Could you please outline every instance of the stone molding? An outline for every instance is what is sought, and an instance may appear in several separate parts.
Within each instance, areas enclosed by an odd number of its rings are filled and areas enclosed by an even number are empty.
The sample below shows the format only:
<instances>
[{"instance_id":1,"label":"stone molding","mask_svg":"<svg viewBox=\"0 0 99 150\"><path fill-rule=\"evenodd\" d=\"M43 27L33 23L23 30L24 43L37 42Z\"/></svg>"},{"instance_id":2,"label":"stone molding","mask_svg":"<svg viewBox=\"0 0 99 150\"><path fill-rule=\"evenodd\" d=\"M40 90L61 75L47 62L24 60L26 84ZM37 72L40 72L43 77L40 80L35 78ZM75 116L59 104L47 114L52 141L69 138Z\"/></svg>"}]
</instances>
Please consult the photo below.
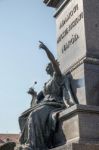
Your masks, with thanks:
<instances>
[{"instance_id":1,"label":"stone molding","mask_svg":"<svg viewBox=\"0 0 99 150\"><path fill-rule=\"evenodd\" d=\"M61 0L43 0L43 1L47 6L56 8L57 6L60 1Z\"/></svg>"},{"instance_id":2,"label":"stone molding","mask_svg":"<svg viewBox=\"0 0 99 150\"><path fill-rule=\"evenodd\" d=\"M69 69L65 71L64 74L68 74L68 72L71 72L80 66L81 64L86 63L90 64L99 65L99 58L91 57L87 57L85 56L83 57L73 64L72 64L70 68L67 68Z\"/></svg>"},{"instance_id":3,"label":"stone molding","mask_svg":"<svg viewBox=\"0 0 99 150\"><path fill-rule=\"evenodd\" d=\"M60 146L56 148L50 149L53 150L99 150L99 144L87 144L89 143L85 144L87 143L83 144L73 143L72 144L68 144L61 146Z\"/></svg>"},{"instance_id":4,"label":"stone molding","mask_svg":"<svg viewBox=\"0 0 99 150\"><path fill-rule=\"evenodd\" d=\"M80 112L85 113L92 113L90 114L94 113L92 114L96 113L94 114L99 114L99 106L83 105L79 105L81 104L77 105L79 104L75 105L71 107L70 107L67 109L66 109L60 113L59 118L60 120L63 119L65 118L63 117L67 118L72 115L76 115L74 114Z\"/></svg>"},{"instance_id":5,"label":"stone molding","mask_svg":"<svg viewBox=\"0 0 99 150\"><path fill-rule=\"evenodd\" d=\"M57 18L57 17L63 9L70 1L71 0L63 0L60 4L54 15L55 18Z\"/></svg>"}]
</instances>

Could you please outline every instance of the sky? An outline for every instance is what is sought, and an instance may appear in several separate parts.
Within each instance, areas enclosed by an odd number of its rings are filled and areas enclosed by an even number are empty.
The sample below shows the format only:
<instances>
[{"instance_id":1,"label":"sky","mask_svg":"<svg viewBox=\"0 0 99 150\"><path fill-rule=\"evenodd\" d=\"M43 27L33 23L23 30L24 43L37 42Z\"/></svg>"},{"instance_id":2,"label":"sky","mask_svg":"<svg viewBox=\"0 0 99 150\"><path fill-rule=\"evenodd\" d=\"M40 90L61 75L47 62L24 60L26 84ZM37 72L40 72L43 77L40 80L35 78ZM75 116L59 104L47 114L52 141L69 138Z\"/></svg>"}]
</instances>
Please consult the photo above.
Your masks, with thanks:
<instances>
[{"instance_id":1,"label":"sky","mask_svg":"<svg viewBox=\"0 0 99 150\"><path fill-rule=\"evenodd\" d=\"M46 7L42 0L0 0L0 133L20 133L18 122L18 118L22 112L29 108L31 100L31 96L27 94L29 87L33 86L34 82L37 81L37 85L35 85L35 90L39 92L43 87L44 82L49 78L45 71L46 66L49 61L44 51L38 48L39 43L37 42L40 40L44 42L49 48L55 56L57 56L56 51L56 31L55 18L53 17L55 10L52 8Z\"/></svg>"}]
</instances>

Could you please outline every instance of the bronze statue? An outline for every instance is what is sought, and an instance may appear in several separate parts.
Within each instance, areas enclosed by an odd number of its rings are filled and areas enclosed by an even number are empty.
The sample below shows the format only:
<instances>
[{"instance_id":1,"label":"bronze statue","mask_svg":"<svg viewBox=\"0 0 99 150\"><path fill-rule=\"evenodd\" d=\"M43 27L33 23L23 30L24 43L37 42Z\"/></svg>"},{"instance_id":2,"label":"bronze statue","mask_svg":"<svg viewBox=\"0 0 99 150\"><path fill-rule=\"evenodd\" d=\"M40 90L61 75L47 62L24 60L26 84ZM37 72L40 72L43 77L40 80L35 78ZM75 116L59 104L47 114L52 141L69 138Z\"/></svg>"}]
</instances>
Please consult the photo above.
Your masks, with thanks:
<instances>
[{"instance_id":1,"label":"bronze statue","mask_svg":"<svg viewBox=\"0 0 99 150\"><path fill-rule=\"evenodd\" d=\"M44 89L38 94L32 89L28 90L30 95L32 90L32 97L34 102L35 100L35 105L33 105L30 109L26 111L20 116L19 121L20 126L21 130L20 144L23 145L20 149L27 150L47 150L53 147L54 147L53 142L53 136L55 131L57 119L55 117L57 116L54 116L54 118L53 120L52 114L54 113L58 114L57 113L66 108L74 104L74 101L71 101L70 96L68 90L69 89L67 83L62 74L59 67L59 63L58 63L53 55L50 51L45 44L40 41L39 48L44 50L46 52L48 59L49 57L50 63L47 65L46 70L47 74L49 74L51 79L44 84Z\"/></svg>"}]
</instances>

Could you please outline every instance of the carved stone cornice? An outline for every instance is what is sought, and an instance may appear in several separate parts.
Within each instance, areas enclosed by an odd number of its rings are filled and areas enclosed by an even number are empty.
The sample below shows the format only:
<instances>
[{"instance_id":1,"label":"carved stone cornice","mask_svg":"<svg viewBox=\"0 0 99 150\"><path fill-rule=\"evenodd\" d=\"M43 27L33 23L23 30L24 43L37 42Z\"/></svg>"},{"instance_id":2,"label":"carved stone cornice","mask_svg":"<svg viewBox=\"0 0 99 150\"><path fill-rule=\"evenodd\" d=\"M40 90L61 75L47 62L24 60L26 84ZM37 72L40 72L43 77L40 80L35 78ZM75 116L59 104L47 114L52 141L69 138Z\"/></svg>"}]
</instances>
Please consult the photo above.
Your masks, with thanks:
<instances>
[{"instance_id":1,"label":"carved stone cornice","mask_svg":"<svg viewBox=\"0 0 99 150\"><path fill-rule=\"evenodd\" d=\"M90 57L86 56L83 56L83 57L69 67L63 74L69 74L67 73L71 72L77 68L82 64L84 63L85 65L85 63L88 64L98 65L99 67L99 58L92 57L88 56Z\"/></svg>"},{"instance_id":2,"label":"carved stone cornice","mask_svg":"<svg viewBox=\"0 0 99 150\"><path fill-rule=\"evenodd\" d=\"M43 0L43 1L47 6L57 8L57 6L60 2L60 0Z\"/></svg>"}]
</instances>

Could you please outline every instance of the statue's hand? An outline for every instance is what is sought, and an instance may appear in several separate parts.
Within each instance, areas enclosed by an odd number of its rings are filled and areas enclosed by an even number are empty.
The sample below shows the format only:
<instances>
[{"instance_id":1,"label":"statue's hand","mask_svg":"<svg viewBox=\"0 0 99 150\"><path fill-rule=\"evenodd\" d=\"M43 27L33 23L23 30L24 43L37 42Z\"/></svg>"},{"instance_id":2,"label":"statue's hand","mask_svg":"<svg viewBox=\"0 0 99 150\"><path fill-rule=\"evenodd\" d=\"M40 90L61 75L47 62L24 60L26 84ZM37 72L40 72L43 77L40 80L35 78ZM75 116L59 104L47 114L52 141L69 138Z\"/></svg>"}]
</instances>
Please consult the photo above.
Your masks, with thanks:
<instances>
[{"instance_id":1,"label":"statue's hand","mask_svg":"<svg viewBox=\"0 0 99 150\"><path fill-rule=\"evenodd\" d=\"M42 49L46 50L47 48L47 47L43 42L39 41L39 48Z\"/></svg>"}]
</instances>

